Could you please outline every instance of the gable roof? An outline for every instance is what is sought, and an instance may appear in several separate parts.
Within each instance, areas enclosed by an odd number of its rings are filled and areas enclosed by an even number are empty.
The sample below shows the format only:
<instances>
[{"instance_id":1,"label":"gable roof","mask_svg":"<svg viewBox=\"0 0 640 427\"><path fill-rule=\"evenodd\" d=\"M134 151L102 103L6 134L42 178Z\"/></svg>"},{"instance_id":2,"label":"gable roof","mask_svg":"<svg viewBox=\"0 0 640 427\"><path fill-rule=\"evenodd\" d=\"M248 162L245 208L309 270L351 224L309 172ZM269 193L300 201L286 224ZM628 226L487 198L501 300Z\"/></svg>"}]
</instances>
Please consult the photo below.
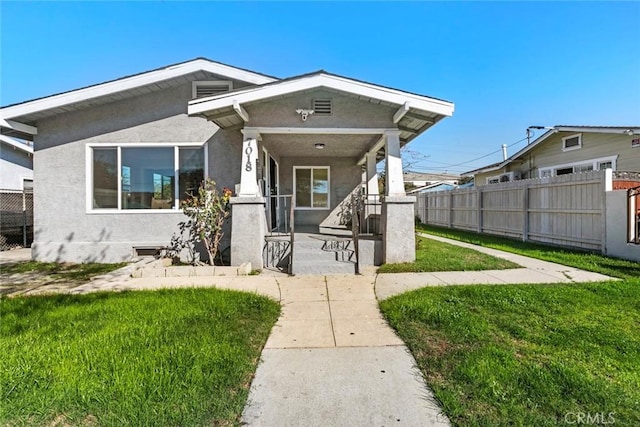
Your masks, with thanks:
<instances>
[{"instance_id":1,"label":"gable roof","mask_svg":"<svg viewBox=\"0 0 640 427\"><path fill-rule=\"evenodd\" d=\"M223 128L241 124L249 118L242 105L267 99L285 96L293 93L322 88L358 97L362 100L395 107L400 107L393 117L401 133L400 140L407 142L424 131L443 118L453 114L454 106L451 102L353 79L320 70L316 72L305 74L266 84L231 91L209 97L192 100L188 106L188 115L204 116Z\"/></svg>"},{"instance_id":2,"label":"gable roof","mask_svg":"<svg viewBox=\"0 0 640 427\"><path fill-rule=\"evenodd\" d=\"M502 162L498 162L465 172L461 175L471 175L498 170L506 166L523 155L529 152L549 138L559 132L603 133L612 134L640 135L640 126L586 126L564 125L556 125L522 149Z\"/></svg>"},{"instance_id":3,"label":"gable roof","mask_svg":"<svg viewBox=\"0 0 640 427\"><path fill-rule=\"evenodd\" d=\"M24 123L32 121L42 116L44 111L68 111L68 106L89 101L98 98L102 98L106 101L113 100L112 96L147 86L157 85L190 74L200 72L207 72L254 84L260 84L269 83L277 80L277 78L217 62L204 58L198 58L191 60L136 74L73 90L6 106L0 109L0 118L4 120L15 119ZM92 102L92 106L100 102Z\"/></svg>"},{"instance_id":4,"label":"gable roof","mask_svg":"<svg viewBox=\"0 0 640 427\"><path fill-rule=\"evenodd\" d=\"M399 105L409 102L411 107L448 116L453 114L453 104L447 101L377 85L333 74L321 70L313 73L305 74L251 88L240 89L205 98L196 99L189 102L189 114L193 115L202 113L211 110L233 105L233 100L241 104L301 91L322 87L351 93L380 100Z\"/></svg>"}]
</instances>

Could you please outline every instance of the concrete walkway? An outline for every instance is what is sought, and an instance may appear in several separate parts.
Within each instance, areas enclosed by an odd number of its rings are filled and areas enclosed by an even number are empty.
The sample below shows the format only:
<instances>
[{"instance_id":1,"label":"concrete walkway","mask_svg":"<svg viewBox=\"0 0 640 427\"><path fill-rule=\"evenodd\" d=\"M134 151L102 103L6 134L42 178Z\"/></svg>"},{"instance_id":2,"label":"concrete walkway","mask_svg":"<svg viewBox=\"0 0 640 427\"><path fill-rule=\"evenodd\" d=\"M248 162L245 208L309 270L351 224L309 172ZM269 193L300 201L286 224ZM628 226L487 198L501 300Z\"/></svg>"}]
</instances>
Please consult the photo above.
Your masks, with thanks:
<instances>
[{"instance_id":1,"label":"concrete walkway","mask_svg":"<svg viewBox=\"0 0 640 427\"><path fill-rule=\"evenodd\" d=\"M267 342L250 391L249 401L243 413L243 423L252 426L383 426L395 425L418 426L445 426L450 424L441 413L406 347L385 322L379 312L374 291L375 276L332 275L328 276L301 276L278 279L281 293L282 313Z\"/></svg>"},{"instance_id":2,"label":"concrete walkway","mask_svg":"<svg viewBox=\"0 0 640 427\"><path fill-rule=\"evenodd\" d=\"M503 270L468 271L456 272L410 273L379 274L376 280L375 290L377 298L382 300L394 295L420 288L430 286L462 285L467 284L534 284L557 283L573 283L617 280L608 276L558 264L527 257L511 253L426 234L418 234L423 237L471 249L499 258L511 261L521 266L522 268Z\"/></svg>"}]
</instances>

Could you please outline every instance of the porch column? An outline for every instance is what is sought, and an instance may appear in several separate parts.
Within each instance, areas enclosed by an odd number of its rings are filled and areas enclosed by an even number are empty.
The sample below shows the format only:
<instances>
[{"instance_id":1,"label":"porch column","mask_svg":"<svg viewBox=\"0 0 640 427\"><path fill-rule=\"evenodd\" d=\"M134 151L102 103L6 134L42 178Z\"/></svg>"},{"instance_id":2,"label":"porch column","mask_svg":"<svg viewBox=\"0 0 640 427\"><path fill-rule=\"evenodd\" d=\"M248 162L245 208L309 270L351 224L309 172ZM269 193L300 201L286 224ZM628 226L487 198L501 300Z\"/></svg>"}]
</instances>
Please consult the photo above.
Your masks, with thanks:
<instances>
[{"instance_id":1,"label":"porch column","mask_svg":"<svg viewBox=\"0 0 640 427\"><path fill-rule=\"evenodd\" d=\"M376 165L376 152L370 152L366 154L366 191L369 196L374 195L379 195L378 177Z\"/></svg>"},{"instance_id":2,"label":"porch column","mask_svg":"<svg viewBox=\"0 0 640 427\"><path fill-rule=\"evenodd\" d=\"M257 163L259 152L258 142L260 138L260 136L258 132L250 130L243 130L243 142L242 153L241 174L239 197L246 197L261 196L257 180Z\"/></svg>"},{"instance_id":3,"label":"porch column","mask_svg":"<svg viewBox=\"0 0 640 427\"><path fill-rule=\"evenodd\" d=\"M403 178L403 173L400 149L400 131L392 130L394 131L385 131L385 196L405 196L405 192Z\"/></svg>"},{"instance_id":4,"label":"porch column","mask_svg":"<svg viewBox=\"0 0 640 427\"><path fill-rule=\"evenodd\" d=\"M231 265L239 265L245 262L250 262L253 269L263 269L263 263L262 252L265 240L266 221L265 214L265 199L261 195L257 180L257 167L259 134L254 131L243 131L243 139L241 167L241 179L238 197L232 197L230 201L232 210L231 221L232 228L231 235Z\"/></svg>"},{"instance_id":5,"label":"porch column","mask_svg":"<svg viewBox=\"0 0 640 427\"><path fill-rule=\"evenodd\" d=\"M382 227L383 249L383 263L415 262L415 250L414 205L416 200L415 196L407 196L404 189L403 174L400 152L400 143L399 139L400 131L385 131L385 168L385 194L382 204Z\"/></svg>"}]
</instances>

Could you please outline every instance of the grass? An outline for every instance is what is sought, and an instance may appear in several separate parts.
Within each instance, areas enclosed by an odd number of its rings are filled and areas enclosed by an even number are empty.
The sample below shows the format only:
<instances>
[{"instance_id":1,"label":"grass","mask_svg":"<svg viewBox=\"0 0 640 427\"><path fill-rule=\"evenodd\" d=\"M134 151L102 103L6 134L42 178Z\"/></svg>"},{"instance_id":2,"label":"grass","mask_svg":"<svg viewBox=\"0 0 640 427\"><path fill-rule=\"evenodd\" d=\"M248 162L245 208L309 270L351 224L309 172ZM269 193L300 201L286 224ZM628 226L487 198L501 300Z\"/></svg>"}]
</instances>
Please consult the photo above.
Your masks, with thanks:
<instances>
[{"instance_id":1,"label":"grass","mask_svg":"<svg viewBox=\"0 0 640 427\"><path fill-rule=\"evenodd\" d=\"M436 397L455 426L496 426L519 425L550 426L576 422L576 413L589 414L619 425L640 425L640 278L621 281L587 284L480 286L425 288L382 301L380 305L385 316L411 350Z\"/></svg>"},{"instance_id":2,"label":"grass","mask_svg":"<svg viewBox=\"0 0 640 427\"><path fill-rule=\"evenodd\" d=\"M278 303L253 294L209 289L182 289L150 292L103 293L3 299L0 332L0 425L72 425L76 426L167 425L237 425L248 394L248 388L262 348L279 313Z\"/></svg>"},{"instance_id":3,"label":"grass","mask_svg":"<svg viewBox=\"0 0 640 427\"><path fill-rule=\"evenodd\" d=\"M49 276L55 280L87 281L94 276L104 274L127 265L126 263L105 264L95 263L82 263L78 264L70 263L47 263L35 261L29 261L6 265L1 266L1 273L6 274L41 273Z\"/></svg>"},{"instance_id":4,"label":"grass","mask_svg":"<svg viewBox=\"0 0 640 427\"><path fill-rule=\"evenodd\" d=\"M416 230L452 239L505 251L578 268L620 278L627 278L640 277L640 263L636 262L603 256L599 254L527 242L501 237L433 226L422 224L416 225Z\"/></svg>"},{"instance_id":5,"label":"grass","mask_svg":"<svg viewBox=\"0 0 640 427\"><path fill-rule=\"evenodd\" d=\"M501 259L473 250L416 236L416 261L412 263L384 264L379 268L378 272L383 273L416 272L457 271L485 270L518 268L518 265L506 260Z\"/></svg>"},{"instance_id":6,"label":"grass","mask_svg":"<svg viewBox=\"0 0 640 427\"><path fill-rule=\"evenodd\" d=\"M599 417L599 424L640 425L640 264L596 254L420 224L417 230L437 235L622 278L621 281L584 284L472 286L425 288L380 302L382 312L411 350L420 368L452 423L461 426L553 425L577 423L577 415Z\"/></svg>"}]
</instances>

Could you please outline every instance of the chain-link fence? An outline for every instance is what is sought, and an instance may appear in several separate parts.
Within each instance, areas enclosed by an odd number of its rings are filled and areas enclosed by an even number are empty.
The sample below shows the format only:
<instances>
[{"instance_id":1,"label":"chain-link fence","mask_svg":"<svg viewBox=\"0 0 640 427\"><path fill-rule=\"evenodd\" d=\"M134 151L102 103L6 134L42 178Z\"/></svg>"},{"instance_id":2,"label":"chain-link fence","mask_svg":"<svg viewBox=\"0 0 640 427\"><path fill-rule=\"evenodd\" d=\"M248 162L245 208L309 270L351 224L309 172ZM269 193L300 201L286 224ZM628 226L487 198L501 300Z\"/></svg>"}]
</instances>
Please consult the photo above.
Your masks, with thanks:
<instances>
[{"instance_id":1,"label":"chain-link fence","mask_svg":"<svg viewBox=\"0 0 640 427\"><path fill-rule=\"evenodd\" d=\"M6 250L18 247L30 247L33 240L33 190L12 190L0 189L0 250Z\"/></svg>"}]
</instances>

